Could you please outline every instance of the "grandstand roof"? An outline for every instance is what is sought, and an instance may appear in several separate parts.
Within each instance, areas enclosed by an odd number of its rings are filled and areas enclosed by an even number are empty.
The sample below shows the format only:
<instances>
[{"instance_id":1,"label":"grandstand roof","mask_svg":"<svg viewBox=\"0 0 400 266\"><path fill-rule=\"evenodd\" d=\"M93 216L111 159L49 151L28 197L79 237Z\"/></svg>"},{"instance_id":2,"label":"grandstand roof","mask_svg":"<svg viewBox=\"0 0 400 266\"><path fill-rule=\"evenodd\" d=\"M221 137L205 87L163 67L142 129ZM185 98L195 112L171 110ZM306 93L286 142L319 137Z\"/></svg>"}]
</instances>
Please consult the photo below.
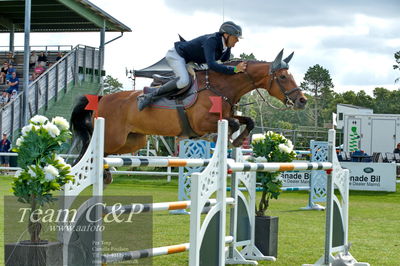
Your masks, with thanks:
<instances>
[{"instance_id":1,"label":"grandstand roof","mask_svg":"<svg viewBox=\"0 0 400 266\"><path fill-rule=\"evenodd\" d=\"M31 0L31 32L80 32L99 31L105 23L106 32L131 32L131 29L92 3L86 0ZM10 32L14 25L14 32L24 32L25 6L25 0L0 0L0 32Z\"/></svg>"}]
</instances>

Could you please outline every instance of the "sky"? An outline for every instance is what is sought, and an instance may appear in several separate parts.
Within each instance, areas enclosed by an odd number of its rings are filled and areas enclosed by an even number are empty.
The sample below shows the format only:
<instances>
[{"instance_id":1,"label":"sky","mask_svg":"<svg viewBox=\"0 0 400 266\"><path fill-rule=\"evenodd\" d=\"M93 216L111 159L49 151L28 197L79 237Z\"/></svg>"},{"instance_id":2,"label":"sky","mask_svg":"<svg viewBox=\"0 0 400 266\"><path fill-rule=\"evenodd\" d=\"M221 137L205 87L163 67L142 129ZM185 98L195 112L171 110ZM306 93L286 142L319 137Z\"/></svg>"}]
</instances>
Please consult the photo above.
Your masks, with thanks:
<instances>
[{"instance_id":1,"label":"sky","mask_svg":"<svg viewBox=\"0 0 400 266\"><path fill-rule=\"evenodd\" d=\"M393 70L392 65L395 64L394 53L400 50L400 20L398 19L400 8L400 0L337 0L333 1L311 0L251 0L247 1L237 0L149 0L145 1L131 0L92 0L93 3L132 29L132 33L125 33L123 37L106 46L105 70L124 84L124 89L132 89L132 83L125 75L125 69L139 69L149 66L162 58L178 39L178 33L188 40L192 39L201 35L216 32L223 21L231 20L242 26L244 38L231 50L237 58L241 53L254 54L258 60L272 61L283 47L286 55L294 51L294 56L290 64L290 69L299 86L308 68L318 64L329 71L336 92L365 90L370 95L375 87L384 87L391 90L400 89L400 83L395 84L394 80L400 76L400 72ZM31 44L84 44L99 47L100 38L98 33L40 34L32 34ZM137 79L137 90L150 83L150 79ZM120 33L106 33L106 41L116 38ZM16 45L23 45L23 34L17 34ZM8 36L1 35L0 41L8 45Z\"/></svg>"}]
</instances>

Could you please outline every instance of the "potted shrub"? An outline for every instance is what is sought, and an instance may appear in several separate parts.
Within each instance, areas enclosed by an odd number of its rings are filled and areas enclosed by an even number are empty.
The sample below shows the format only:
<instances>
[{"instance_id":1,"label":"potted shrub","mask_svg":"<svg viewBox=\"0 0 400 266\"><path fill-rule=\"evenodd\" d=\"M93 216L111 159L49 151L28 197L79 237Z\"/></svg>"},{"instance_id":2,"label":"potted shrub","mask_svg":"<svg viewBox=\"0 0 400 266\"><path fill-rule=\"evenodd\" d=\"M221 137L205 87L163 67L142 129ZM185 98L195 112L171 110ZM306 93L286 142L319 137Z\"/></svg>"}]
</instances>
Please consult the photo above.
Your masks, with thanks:
<instances>
[{"instance_id":1,"label":"potted shrub","mask_svg":"<svg viewBox=\"0 0 400 266\"><path fill-rule=\"evenodd\" d=\"M28 204L30 205L28 219L27 230L30 235L30 239L11 244L6 244L6 260L8 265L62 265L62 260L59 264L55 261L61 259L61 243L49 243L48 241L40 239L40 234L42 227L40 220L41 215L39 210L46 205L56 200L52 193L61 190L62 186L66 183L74 180L70 172L71 166L56 154L63 149L71 135L68 122L63 117L55 117L51 121L43 116L37 115L30 120L28 125L22 128L21 135L16 142L16 146L13 150L18 153L18 163L22 170L18 171L15 176L12 185L13 194L17 197L19 202ZM53 252L59 252L58 256Z\"/></svg>"},{"instance_id":2,"label":"potted shrub","mask_svg":"<svg viewBox=\"0 0 400 266\"><path fill-rule=\"evenodd\" d=\"M265 214L268 208L271 199L278 199L281 192L282 182L280 176L281 172L257 172L257 182L261 183L263 189L260 201L256 207L255 241L256 246L264 255L277 257L278 237L278 217L274 216L266 216ZM287 139L282 135L271 131L269 131L264 134L254 134L252 138L253 154L255 161L274 162L290 162L297 156L293 150L293 146L291 141Z\"/></svg>"}]
</instances>

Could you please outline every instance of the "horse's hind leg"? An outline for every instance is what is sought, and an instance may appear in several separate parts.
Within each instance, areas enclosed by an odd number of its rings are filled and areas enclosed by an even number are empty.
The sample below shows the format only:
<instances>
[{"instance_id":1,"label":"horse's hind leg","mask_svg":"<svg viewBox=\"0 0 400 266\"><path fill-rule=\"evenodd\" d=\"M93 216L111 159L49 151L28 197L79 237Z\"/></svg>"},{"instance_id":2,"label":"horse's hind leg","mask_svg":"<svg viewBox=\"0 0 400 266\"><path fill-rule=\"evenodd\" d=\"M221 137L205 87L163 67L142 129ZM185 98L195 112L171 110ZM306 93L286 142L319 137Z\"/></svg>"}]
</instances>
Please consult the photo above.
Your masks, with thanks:
<instances>
[{"instance_id":1,"label":"horse's hind leg","mask_svg":"<svg viewBox=\"0 0 400 266\"><path fill-rule=\"evenodd\" d=\"M147 140L146 135L135 133L129 133L127 136L125 144L118 149L115 153L117 154L132 153L137 151L145 146Z\"/></svg>"},{"instance_id":2,"label":"horse's hind leg","mask_svg":"<svg viewBox=\"0 0 400 266\"><path fill-rule=\"evenodd\" d=\"M129 133L126 140L125 144L122 146L115 152L112 154L122 154L135 152L146 145L146 135L131 133ZM110 171L110 169L104 169L103 176L103 180L104 184L109 184L113 181L112 175Z\"/></svg>"}]
</instances>

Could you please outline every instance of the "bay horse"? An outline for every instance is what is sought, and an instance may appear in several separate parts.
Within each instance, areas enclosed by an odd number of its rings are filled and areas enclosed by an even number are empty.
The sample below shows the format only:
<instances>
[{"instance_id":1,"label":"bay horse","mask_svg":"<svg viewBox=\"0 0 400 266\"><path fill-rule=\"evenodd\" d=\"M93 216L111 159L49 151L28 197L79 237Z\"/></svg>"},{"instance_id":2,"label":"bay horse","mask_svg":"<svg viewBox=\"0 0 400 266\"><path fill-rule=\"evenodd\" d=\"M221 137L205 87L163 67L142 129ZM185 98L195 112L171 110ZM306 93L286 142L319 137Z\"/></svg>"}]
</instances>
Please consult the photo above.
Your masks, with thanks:
<instances>
[{"instance_id":1,"label":"bay horse","mask_svg":"<svg viewBox=\"0 0 400 266\"><path fill-rule=\"evenodd\" d=\"M304 109L307 99L297 85L292 75L288 70L288 64L294 53L282 60L283 49L273 62L255 61L247 61L247 67L245 72L232 75L221 74L210 70L196 72L196 81L199 87L197 100L186 112L191 128L199 136L217 132L217 122L220 114L208 113L211 106L210 96L222 96L223 100L222 107L222 118L228 120L230 134L238 130L241 124L246 124L245 128L232 144L239 147L254 127L254 121L248 117L234 115L234 108L244 94L259 88L267 90L269 94L282 101L285 105L298 109ZM143 91L122 91L99 97L98 110L98 116L105 118L105 145L104 150L106 155L115 154L122 154L135 152L146 145L146 135L179 136L183 131L177 111L173 109L163 109L148 107L141 111L137 110L137 98ZM83 110L89 101L83 95L74 108L71 117L71 125L75 135L82 143L81 156L85 151L90 141L93 130L93 111ZM229 65L237 65L240 61L225 63Z\"/></svg>"}]
</instances>

